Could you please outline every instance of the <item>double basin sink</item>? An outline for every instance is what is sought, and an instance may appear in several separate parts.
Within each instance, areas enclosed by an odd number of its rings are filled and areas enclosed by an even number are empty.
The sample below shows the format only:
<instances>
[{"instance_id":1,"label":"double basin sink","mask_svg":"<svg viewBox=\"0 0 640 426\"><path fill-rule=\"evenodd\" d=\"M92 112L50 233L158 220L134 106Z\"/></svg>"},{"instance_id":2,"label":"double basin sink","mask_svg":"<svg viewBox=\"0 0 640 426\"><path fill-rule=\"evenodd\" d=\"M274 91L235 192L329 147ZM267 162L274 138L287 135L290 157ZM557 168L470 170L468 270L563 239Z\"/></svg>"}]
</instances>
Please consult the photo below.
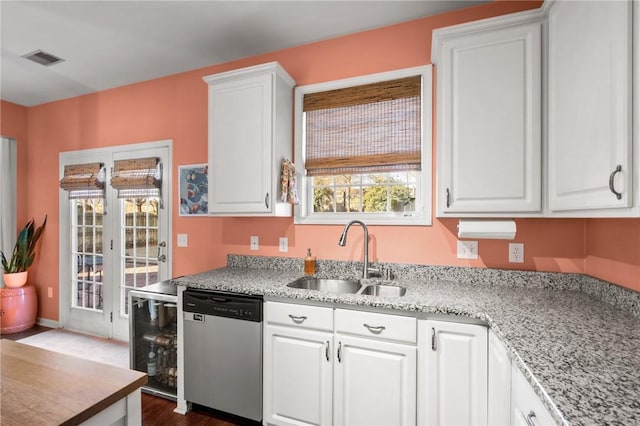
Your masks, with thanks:
<instances>
[{"instance_id":1,"label":"double basin sink","mask_svg":"<svg viewBox=\"0 0 640 426\"><path fill-rule=\"evenodd\" d=\"M390 297L400 297L405 295L406 291L405 287L393 285L377 283L366 284L361 282L360 280L312 278L303 277L287 285L288 287L301 289L321 291L340 294L355 294Z\"/></svg>"}]
</instances>

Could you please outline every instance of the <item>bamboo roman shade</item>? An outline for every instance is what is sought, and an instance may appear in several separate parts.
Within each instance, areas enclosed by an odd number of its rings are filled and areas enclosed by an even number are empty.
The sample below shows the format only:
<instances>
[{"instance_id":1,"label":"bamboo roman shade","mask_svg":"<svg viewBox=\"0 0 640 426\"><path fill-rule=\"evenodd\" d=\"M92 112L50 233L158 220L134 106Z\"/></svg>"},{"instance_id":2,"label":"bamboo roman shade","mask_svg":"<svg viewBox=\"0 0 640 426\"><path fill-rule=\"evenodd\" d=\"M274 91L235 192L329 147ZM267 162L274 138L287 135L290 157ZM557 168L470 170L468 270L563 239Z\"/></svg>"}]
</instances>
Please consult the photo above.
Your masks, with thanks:
<instances>
[{"instance_id":1,"label":"bamboo roman shade","mask_svg":"<svg viewBox=\"0 0 640 426\"><path fill-rule=\"evenodd\" d=\"M161 197L162 169L160 159L156 157L121 160L115 160L110 185L118 191L118 198L130 198Z\"/></svg>"},{"instance_id":2,"label":"bamboo roman shade","mask_svg":"<svg viewBox=\"0 0 640 426\"><path fill-rule=\"evenodd\" d=\"M359 173L369 173L421 169L421 75L405 78L328 91L304 94L303 108L305 115L305 167L308 176Z\"/></svg>"},{"instance_id":3,"label":"bamboo roman shade","mask_svg":"<svg viewBox=\"0 0 640 426\"><path fill-rule=\"evenodd\" d=\"M64 170L64 174L60 182L60 188L68 192L69 199L80 199L105 198L105 171L103 163L95 163L65 165Z\"/></svg>"}]
</instances>

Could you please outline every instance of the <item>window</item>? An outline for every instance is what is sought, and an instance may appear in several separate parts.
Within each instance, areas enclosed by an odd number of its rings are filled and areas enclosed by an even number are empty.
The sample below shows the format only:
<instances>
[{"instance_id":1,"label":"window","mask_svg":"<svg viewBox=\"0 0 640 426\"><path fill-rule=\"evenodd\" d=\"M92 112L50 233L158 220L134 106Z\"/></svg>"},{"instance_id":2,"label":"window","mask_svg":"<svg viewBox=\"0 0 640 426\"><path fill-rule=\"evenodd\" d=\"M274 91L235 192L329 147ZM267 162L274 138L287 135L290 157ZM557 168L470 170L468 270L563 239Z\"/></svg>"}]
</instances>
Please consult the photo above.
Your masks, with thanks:
<instances>
[{"instance_id":1,"label":"window","mask_svg":"<svg viewBox=\"0 0 640 426\"><path fill-rule=\"evenodd\" d=\"M331 82L297 87L295 96L296 120L296 163L302 175L299 181L300 205L295 207L295 224L342 224L351 219L360 219L369 224L431 225L431 65Z\"/></svg>"}]
</instances>

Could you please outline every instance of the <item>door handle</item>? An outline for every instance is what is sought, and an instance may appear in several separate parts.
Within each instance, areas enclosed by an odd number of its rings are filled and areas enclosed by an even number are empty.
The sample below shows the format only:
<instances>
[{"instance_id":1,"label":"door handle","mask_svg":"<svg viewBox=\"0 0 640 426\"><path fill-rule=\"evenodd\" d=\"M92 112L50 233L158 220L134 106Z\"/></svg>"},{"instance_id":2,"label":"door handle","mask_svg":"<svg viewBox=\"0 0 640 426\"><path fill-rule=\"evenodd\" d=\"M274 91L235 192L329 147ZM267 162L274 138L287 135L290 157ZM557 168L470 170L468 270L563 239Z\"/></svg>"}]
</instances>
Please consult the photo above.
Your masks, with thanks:
<instances>
[{"instance_id":1,"label":"door handle","mask_svg":"<svg viewBox=\"0 0 640 426\"><path fill-rule=\"evenodd\" d=\"M157 260L161 262L166 262L166 255L161 253L162 248L166 247L166 243L165 241L161 241L158 245Z\"/></svg>"}]
</instances>

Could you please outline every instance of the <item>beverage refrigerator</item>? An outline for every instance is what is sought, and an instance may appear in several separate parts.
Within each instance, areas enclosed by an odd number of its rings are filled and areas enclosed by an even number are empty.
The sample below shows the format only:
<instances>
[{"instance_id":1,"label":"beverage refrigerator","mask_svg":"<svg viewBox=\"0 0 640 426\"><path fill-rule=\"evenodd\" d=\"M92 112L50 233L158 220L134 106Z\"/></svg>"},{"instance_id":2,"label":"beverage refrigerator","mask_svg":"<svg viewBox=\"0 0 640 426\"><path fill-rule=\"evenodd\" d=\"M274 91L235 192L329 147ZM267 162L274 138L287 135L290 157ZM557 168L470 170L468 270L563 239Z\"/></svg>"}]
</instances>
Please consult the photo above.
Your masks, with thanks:
<instances>
[{"instance_id":1,"label":"beverage refrigerator","mask_svg":"<svg viewBox=\"0 0 640 426\"><path fill-rule=\"evenodd\" d=\"M129 291L130 363L131 369L147 373L149 382L141 389L145 392L176 401L177 391L177 326L177 288L169 281L163 281L152 285Z\"/></svg>"}]
</instances>

